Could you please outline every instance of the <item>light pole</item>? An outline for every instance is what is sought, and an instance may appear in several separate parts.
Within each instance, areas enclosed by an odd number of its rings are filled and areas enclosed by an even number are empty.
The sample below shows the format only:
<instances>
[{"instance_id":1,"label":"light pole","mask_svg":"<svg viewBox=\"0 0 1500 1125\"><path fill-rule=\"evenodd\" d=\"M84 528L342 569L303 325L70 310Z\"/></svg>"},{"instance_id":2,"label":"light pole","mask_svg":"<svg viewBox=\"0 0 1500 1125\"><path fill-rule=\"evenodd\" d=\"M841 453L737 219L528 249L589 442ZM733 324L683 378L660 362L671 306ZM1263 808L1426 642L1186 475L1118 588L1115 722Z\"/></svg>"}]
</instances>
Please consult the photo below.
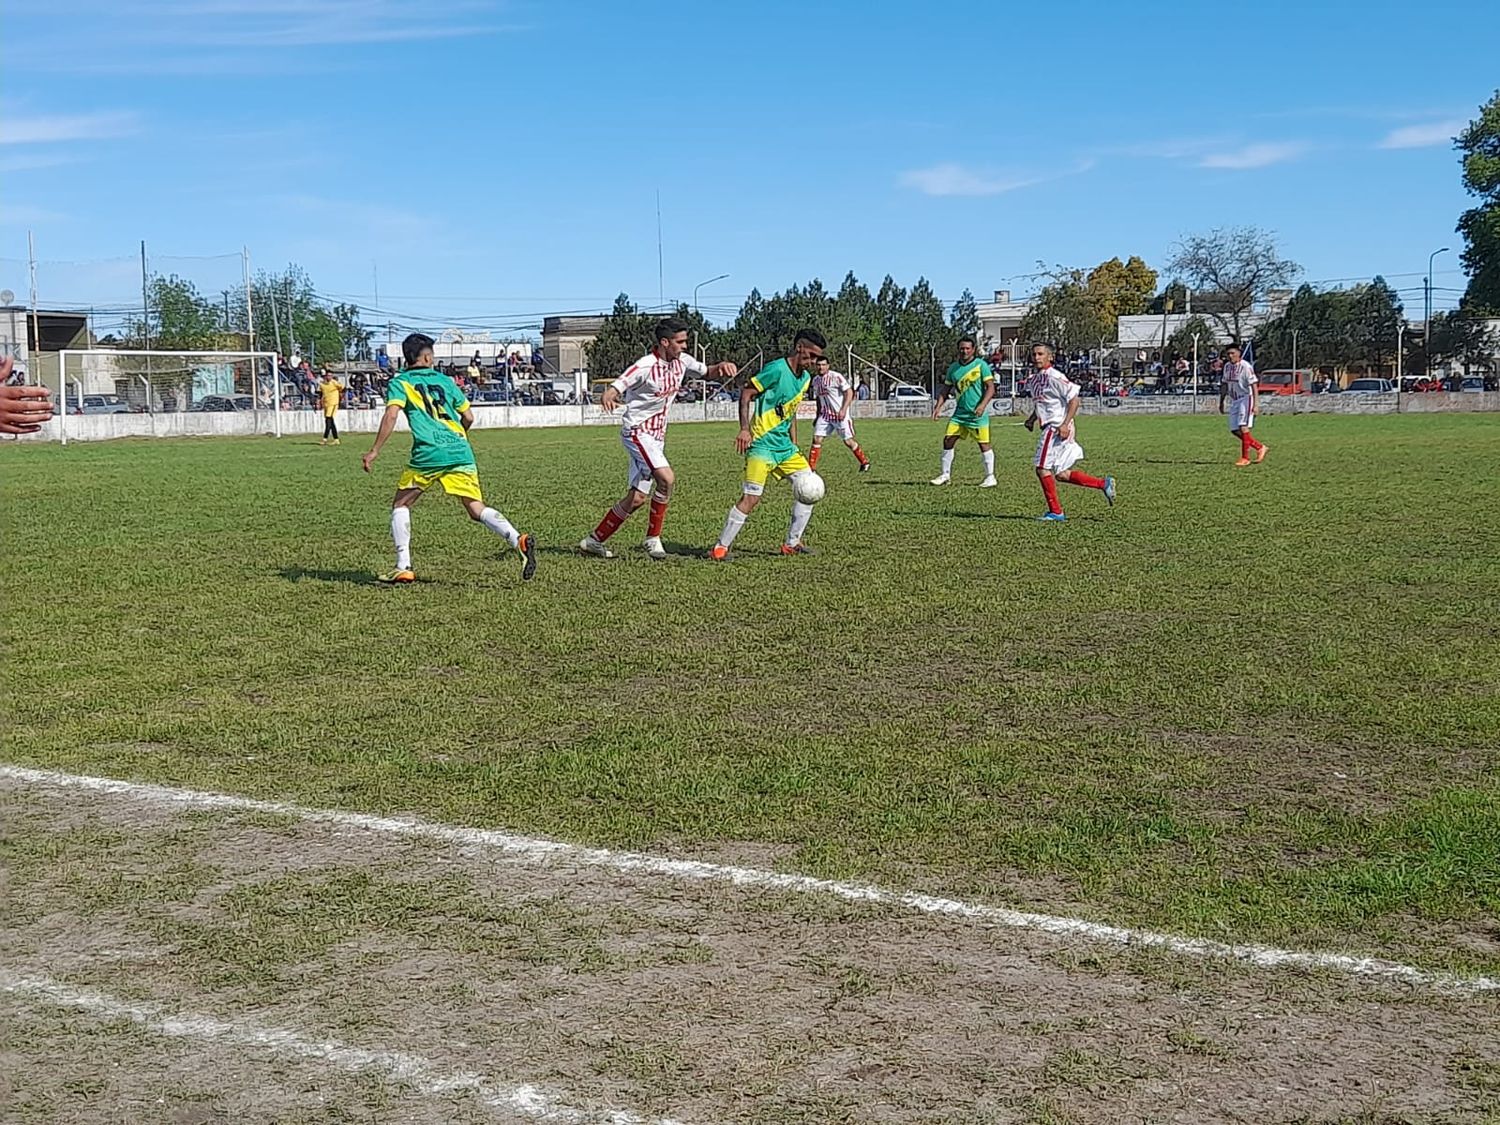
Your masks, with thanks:
<instances>
[{"instance_id":1,"label":"light pole","mask_svg":"<svg viewBox=\"0 0 1500 1125\"><path fill-rule=\"evenodd\" d=\"M1297 377L1298 365L1298 341L1299 329L1293 329L1292 334L1292 358L1293 380L1295 386L1299 381Z\"/></svg>"},{"instance_id":2,"label":"light pole","mask_svg":"<svg viewBox=\"0 0 1500 1125\"><path fill-rule=\"evenodd\" d=\"M701 282L694 286L693 293L693 309L696 317L698 314L698 291L705 286L729 278L729 274L722 274ZM695 327L694 337L695 353L698 349L698 334ZM703 356L699 354L698 359L703 360Z\"/></svg>"},{"instance_id":3,"label":"light pole","mask_svg":"<svg viewBox=\"0 0 1500 1125\"><path fill-rule=\"evenodd\" d=\"M1423 337L1424 361L1424 378L1430 379L1430 325L1432 298L1432 279L1434 259L1440 254L1448 252L1449 248L1444 247L1434 251L1429 257L1429 266L1425 280L1424 330Z\"/></svg>"}]
</instances>

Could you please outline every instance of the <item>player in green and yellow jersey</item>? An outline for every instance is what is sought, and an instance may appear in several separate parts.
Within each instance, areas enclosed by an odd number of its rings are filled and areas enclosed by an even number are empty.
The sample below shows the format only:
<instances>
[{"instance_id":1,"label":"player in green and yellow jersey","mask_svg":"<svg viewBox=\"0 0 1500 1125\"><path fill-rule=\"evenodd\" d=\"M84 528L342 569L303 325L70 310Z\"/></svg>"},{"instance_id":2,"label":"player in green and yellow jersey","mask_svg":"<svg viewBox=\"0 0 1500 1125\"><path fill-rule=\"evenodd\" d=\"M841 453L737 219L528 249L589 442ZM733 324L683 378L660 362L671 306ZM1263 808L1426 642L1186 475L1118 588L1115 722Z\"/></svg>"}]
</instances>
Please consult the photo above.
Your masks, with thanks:
<instances>
[{"instance_id":1,"label":"player in green and yellow jersey","mask_svg":"<svg viewBox=\"0 0 1500 1125\"><path fill-rule=\"evenodd\" d=\"M735 448L746 457L741 499L730 510L717 544L710 551L711 559L727 560L731 544L762 497L767 479L788 479L799 473L813 471L795 443L795 419L798 406L807 395L815 362L823 356L826 340L816 330L804 329L796 334L791 355L767 365L742 387L739 404L740 429ZM794 500L789 531L780 552L784 555L813 554L802 542L813 506Z\"/></svg>"},{"instance_id":2,"label":"player in green and yellow jersey","mask_svg":"<svg viewBox=\"0 0 1500 1125\"><path fill-rule=\"evenodd\" d=\"M436 485L460 500L471 519L507 540L522 556L522 580L532 579L536 568L535 536L519 532L504 516L484 503L468 431L475 420L469 401L450 377L433 369L433 338L413 332L402 343L407 368L391 377L386 399L386 410L372 447L361 459L367 473L394 430L397 420L404 412L412 433L412 450L408 466L398 481L391 518L391 530L396 552L396 570L380 578L387 583L410 583L416 579L411 567L411 509L429 487Z\"/></svg>"},{"instance_id":3,"label":"player in green and yellow jersey","mask_svg":"<svg viewBox=\"0 0 1500 1125\"><path fill-rule=\"evenodd\" d=\"M930 481L934 485L946 485L950 480L955 447L960 439L973 438L978 442L986 473L980 487L994 487L997 483L994 473L994 454L990 440L989 407L994 395L994 375L988 363L977 355L977 345L973 337L963 336L959 343L959 360L950 365L943 379L944 385L934 406L932 417L936 420L949 397L954 397L954 411L944 437L940 476Z\"/></svg>"}]
</instances>

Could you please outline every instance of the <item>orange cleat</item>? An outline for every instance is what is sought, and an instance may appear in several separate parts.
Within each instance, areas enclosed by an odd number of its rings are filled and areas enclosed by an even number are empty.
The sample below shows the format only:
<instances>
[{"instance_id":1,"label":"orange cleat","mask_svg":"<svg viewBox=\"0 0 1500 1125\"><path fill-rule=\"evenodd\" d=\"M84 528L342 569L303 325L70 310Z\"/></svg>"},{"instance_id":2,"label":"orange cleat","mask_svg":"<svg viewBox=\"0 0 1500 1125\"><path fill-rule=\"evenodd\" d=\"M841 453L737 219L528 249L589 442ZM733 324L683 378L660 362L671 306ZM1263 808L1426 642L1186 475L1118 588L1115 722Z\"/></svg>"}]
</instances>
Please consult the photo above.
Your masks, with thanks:
<instances>
[{"instance_id":1,"label":"orange cleat","mask_svg":"<svg viewBox=\"0 0 1500 1125\"><path fill-rule=\"evenodd\" d=\"M1257 453L1256 462L1257 464L1264 461L1269 448L1263 444L1262 444Z\"/></svg>"},{"instance_id":2,"label":"orange cleat","mask_svg":"<svg viewBox=\"0 0 1500 1125\"><path fill-rule=\"evenodd\" d=\"M1234 463L1236 467L1244 467L1252 464L1248 458L1242 457Z\"/></svg>"},{"instance_id":3,"label":"orange cleat","mask_svg":"<svg viewBox=\"0 0 1500 1125\"><path fill-rule=\"evenodd\" d=\"M710 551L708 555L709 559L716 561L725 561L729 559L730 555L729 549L725 546L716 544Z\"/></svg>"},{"instance_id":4,"label":"orange cleat","mask_svg":"<svg viewBox=\"0 0 1500 1125\"><path fill-rule=\"evenodd\" d=\"M415 576L413 571L409 569L398 569L386 574L380 575L378 579L381 583L392 584L407 584L415 582Z\"/></svg>"}]
</instances>

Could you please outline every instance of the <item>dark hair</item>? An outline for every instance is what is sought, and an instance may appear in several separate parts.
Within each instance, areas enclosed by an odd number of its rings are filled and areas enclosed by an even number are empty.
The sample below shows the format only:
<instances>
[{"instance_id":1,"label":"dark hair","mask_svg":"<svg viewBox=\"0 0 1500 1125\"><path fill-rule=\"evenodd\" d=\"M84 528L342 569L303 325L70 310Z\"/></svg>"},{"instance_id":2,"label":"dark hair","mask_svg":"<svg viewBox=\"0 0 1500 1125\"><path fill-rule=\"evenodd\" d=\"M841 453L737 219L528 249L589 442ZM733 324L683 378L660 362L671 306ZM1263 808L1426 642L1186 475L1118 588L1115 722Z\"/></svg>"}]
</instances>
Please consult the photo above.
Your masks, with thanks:
<instances>
[{"instance_id":1,"label":"dark hair","mask_svg":"<svg viewBox=\"0 0 1500 1125\"><path fill-rule=\"evenodd\" d=\"M1236 342L1232 342L1225 346L1225 351L1232 350L1239 351L1243 355L1243 349L1240 343Z\"/></svg>"},{"instance_id":2,"label":"dark hair","mask_svg":"<svg viewBox=\"0 0 1500 1125\"><path fill-rule=\"evenodd\" d=\"M829 363L831 366L831 361L828 356L824 355L815 358L814 362Z\"/></svg>"},{"instance_id":3,"label":"dark hair","mask_svg":"<svg viewBox=\"0 0 1500 1125\"><path fill-rule=\"evenodd\" d=\"M978 351L977 340L971 335L967 335L967 334L960 337L957 344L961 345L967 343L974 347Z\"/></svg>"},{"instance_id":4,"label":"dark hair","mask_svg":"<svg viewBox=\"0 0 1500 1125\"><path fill-rule=\"evenodd\" d=\"M402 343L402 352L407 365L415 365L424 350L432 348L435 342L432 337L421 333L413 333L405 337Z\"/></svg>"},{"instance_id":5,"label":"dark hair","mask_svg":"<svg viewBox=\"0 0 1500 1125\"><path fill-rule=\"evenodd\" d=\"M794 339L794 346L800 342L805 341L820 348L826 348L827 344L823 335L815 329L807 328L798 331Z\"/></svg>"},{"instance_id":6,"label":"dark hair","mask_svg":"<svg viewBox=\"0 0 1500 1125\"><path fill-rule=\"evenodd\" d=\"M654 330L654 337L657 341L674 337L677 333L688 331L689 327L686 322L676 317L666 317L656 323Z\"/></svg>"}]
</instances>

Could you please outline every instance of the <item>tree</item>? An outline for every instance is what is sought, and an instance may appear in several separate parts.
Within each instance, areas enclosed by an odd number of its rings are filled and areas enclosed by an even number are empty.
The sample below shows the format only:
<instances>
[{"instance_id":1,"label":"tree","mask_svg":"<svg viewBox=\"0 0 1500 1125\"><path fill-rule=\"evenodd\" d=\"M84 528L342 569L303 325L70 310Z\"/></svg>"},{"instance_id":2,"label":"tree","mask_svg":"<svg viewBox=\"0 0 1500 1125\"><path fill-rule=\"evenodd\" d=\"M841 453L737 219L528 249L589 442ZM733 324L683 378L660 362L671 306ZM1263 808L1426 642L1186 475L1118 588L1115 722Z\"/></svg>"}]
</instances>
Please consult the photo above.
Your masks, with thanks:
<instances>
[{"instance_id":1,"label":"tree","mask_svg":"<svg viewBox=\"0 0 1500 1125\"><path fill-rule=\"evenodd\" d=\"M1191 359L1196 354L1201 358L1216 346L1216 334L1210 324L1201 317L1195 314L1186 321L1169 337L1163 359L1166 360L1180 356Z\"/></svg>"},{"instance_id":2,"label":"tree","mask_svg":"<svg viewBox=\"0 0 1500 1125\"><path fill-rule=\"evenodd\" d=\"M1466 308L1449 312L1435 314L1432 319L1428 344L1432 360L1452 360L1461 364L1466 375L1475 369L1489 371L1493 369L1496 348L1500 343L1490 331L1483 317L1471 309Z\"/></svg>"},{"instance_id":3,"label":"tree","mask_svg":"<svg viewBox=\"0 0 1500 1125\"><path fill-rule=\"evenodd\" d=\"M147 290L148 315L144 324L138 320L130 326L129 333L133 346L145 347L148 341L153 348L168 350L214 350L223 344L223 326L218 307L199 293L192 282L174 275L162 276L151 277Z\"/></svg>"},{"instance_id":4,"label":"tree","mask_svg":"<svg viewBox=\"0 0 1500 1125\"><path fill-rule=\"evenodd\" d=\"M1395 357L1403 312L1403 308L1395 292L1382 277L1376 276L1370 284L1357 287L1352 301L1350 329L1350 361L1362 363L1367 371L1382 369L1388 359Z\"/></svg>"},{"instance_id":5,"label":"tree","mask_svg":"<svg viewBox=\"0 0 1500 1125\"><path fill-rule=\"evenodd\" d=\"M1479 200L1478 205L1464 212L1456 228L1467 244L1460 258L1469 278L1463 305L1483 314L1500 315L1500 91L1497 91L1455 141L1462 155L1464 189Z\"/></svg>"},{"instance_id":6,"label":"tree","mask_svg":"<svg viewBox=\"0 0 1500 1125\"><path fill-rule=\"evenodd\" d=\"M1301 270L1296 263L1281 257L1272 234L1255 228L1218 228L1205 234L1187 236L1180 243L1168 266L1175 276L1180 277L1194 293L1194 304L1217 322L1236 340L1242 340L1247 314L1274 289L1287 285Z\"/></svg>"},{"instance_id":7,"label":"tree","mask_svg":"<svg viewBox=\"0 0 1500 1125\"><path fill-rule=\"evenodd\" d=\"M1088 273L1086 280L1086 291L1103 319L1114 326L1120 316L1136 315L1146 312L1158 280L1157 272L1149 268L1139 256L1132 255L1125 263L1116 257L1101 263Z\"/></svg>"},{"instance_id":8,"label":"tree","mask_svg":"<svg viewBox=\"0 0 1500 1125\"><path fill-rule=\"evenodd\" d=\"M962 293L953 308L950 318L950 325L957 337L968 335L978 338L981 326L977 308L977 303L971 291L966 288Z\"/></svg>"},{"instance_id":9,"label":"tree","mask_svg":"<svg viewBox=\"0 0 1500 1125\"><path fill-rule=\"evenodd\" d=\"M1051 272L1052 281L1041 289L1032 301L1030 310L1020 325L1019 334L1023 340L1049 344L1061 353L1095 348L1103 341L1115 337L1115 322L1106 320L1089 294L1086 276L1082 270L1059 268Z\"/></svg>"}]
</instances>

